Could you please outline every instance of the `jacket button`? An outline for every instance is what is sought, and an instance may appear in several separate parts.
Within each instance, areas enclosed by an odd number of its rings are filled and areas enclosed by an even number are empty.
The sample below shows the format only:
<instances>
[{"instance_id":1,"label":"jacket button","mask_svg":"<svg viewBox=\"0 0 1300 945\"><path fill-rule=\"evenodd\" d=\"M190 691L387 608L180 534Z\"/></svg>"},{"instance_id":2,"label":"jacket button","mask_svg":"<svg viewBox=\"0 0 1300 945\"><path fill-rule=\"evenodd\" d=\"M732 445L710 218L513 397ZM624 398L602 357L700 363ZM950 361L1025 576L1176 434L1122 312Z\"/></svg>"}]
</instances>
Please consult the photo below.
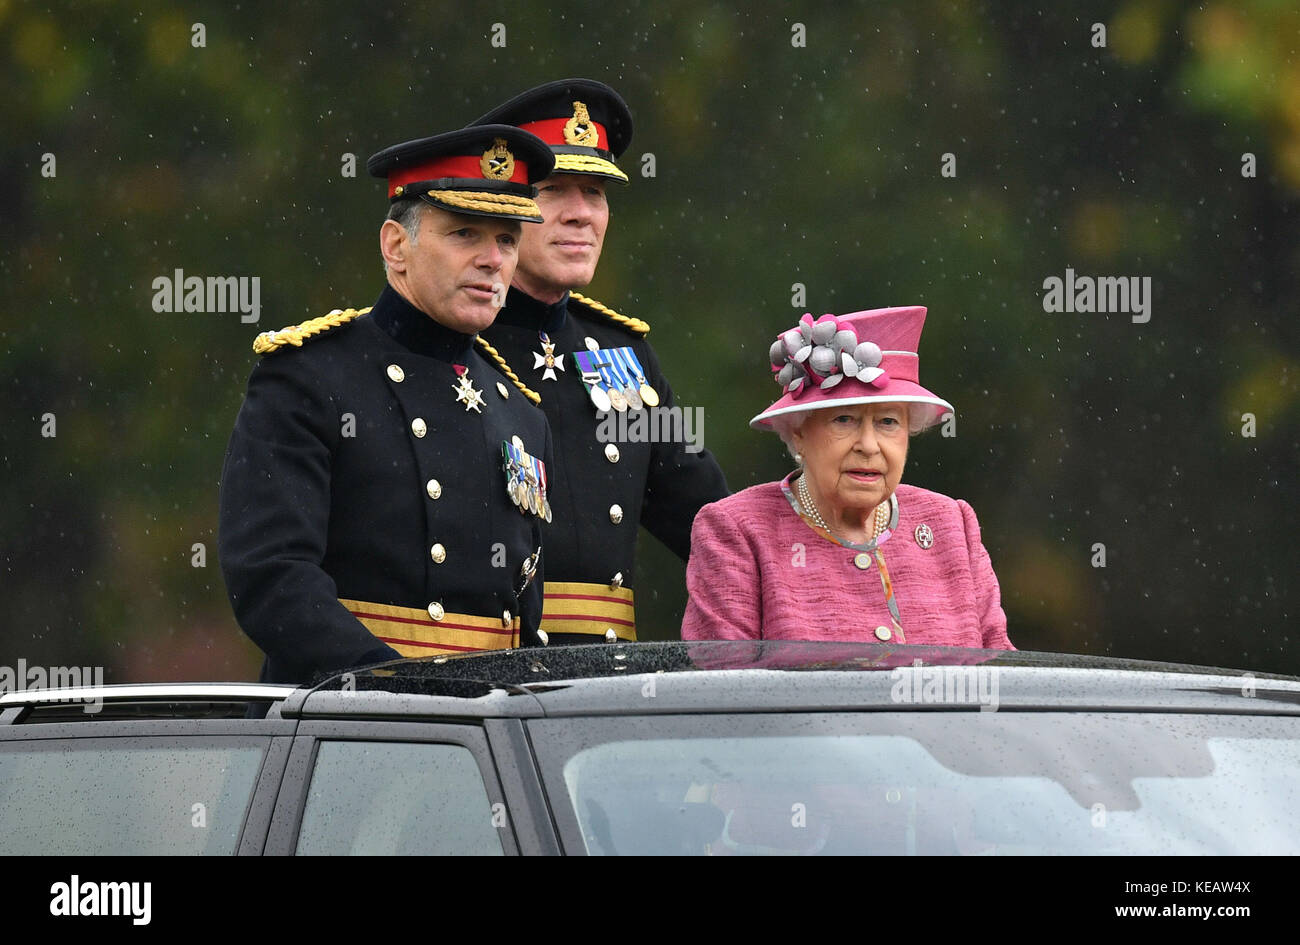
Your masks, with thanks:
<instances>
[{"instance_id":1,"label":"jacket button","mask_svg":"<svg viewBox=\"0 0 1300 945\"><path fill-rule=\"evenodd\" d=\"M424 419L416 417L411 423L411 428L412 432L417 438L421 438L425 436L427 432L427 425Z\"/></svg>"},{"instance_id":2,"label":"jacket button","mask_svg":"<svg viewBox=\"0 0 1300 945\"><path fill-rule=\"evenodd\" d=\"M441 497L442 491L441 483L435 479L430 479L426 485L426 491L430 498L435 500Z\"/></svg>"},{"instance_id":3,"label":"jacket button","mask_svg":"<svg viewBox=\"0 0 1300 945\"><path fill-rule=\"evenodd\" d=\"M435 621L441 621L445 615L445 610L443 606L440 602L435 601L428 605L428 611L431 618Z\"/></svg>"},{"instance_id":4,"label":"jacket button","mask_svg":"<svg viewBox=\"0 0 1300 945\"><path fill-rule=\"evenodd\" d=\"M508 609L502 611L502 625L506 627L510 626L512 621L512 617L511 613Z\"/></svg>"},{"instance_id":5,"label":"jacket button","mask_svg":"<svg viewBox=\"0 0 1300 945\"><path fill-rule=\"evenodd\" d=\"M610 580L609 585L612 590L616 590L622 587L624 579L622 572L620 571L615 574Z\"/></svg>"},{"instance_id":6,"label":"jacket button","mask_svg":"<svg viewBox=\"0 0 1300 945\"><path fill-rule=\"evenodd\" d=\"M609 510L609 515L610 519L613 524L619 524L623 519L623 511L620 505L616 503L611 506Z\"/></svg>"},{"instance_id":7,"label":"jacket button","mask_svg":"<svg viewBox=\"0 0 1300 945\"><path fill-rule=\"evenodd\" d=\"M864 570L870 569L871 564L871 557L865 553L858 553L853 560L854 565L859 569Z\"/></svg>"},{"instance_id":8,"label":"jacket button","mask_svg":"<svg viewBox=\"0 0 1300 945\"><path fill-rule=\"evenodd\" d=\"M403 369L398 364L389 364L386 369L388 377L395 383L401 383L405 377Z\"/></svg>"},{"instance_id":9,"label":"jacket button","mask_svg":"<svg viewBox=\"0 0 1300 945\"><path fill-rule=\"evenodd\" d=\"M890 640L892 636L892 632L890 628L882 625L877 627L874 632L876 637L882 642L886 642Z\"/></svg>"},{"instance_id":10,"label":"jacket button","mask_svg":"<svg viewBox=\"0 0 1300 945\"><path fill-rule=\"evenodd\" d=\"M617 463L620 457L620 453L617 446L613 442L606 445L604 450L605 456L610 463Z\"/></svg>"},{"instance_id":11,"label":"jacket button","mask_svg":"<svg viewBox=\"0 0 1300 945\"><path fill-rule=\"evenodd\" d=\"M434 562L440 564L444 562L446 558L446 551L444 546L440 543L435 543L431 549L431 557Z\"/></svg>"}]
</instances>

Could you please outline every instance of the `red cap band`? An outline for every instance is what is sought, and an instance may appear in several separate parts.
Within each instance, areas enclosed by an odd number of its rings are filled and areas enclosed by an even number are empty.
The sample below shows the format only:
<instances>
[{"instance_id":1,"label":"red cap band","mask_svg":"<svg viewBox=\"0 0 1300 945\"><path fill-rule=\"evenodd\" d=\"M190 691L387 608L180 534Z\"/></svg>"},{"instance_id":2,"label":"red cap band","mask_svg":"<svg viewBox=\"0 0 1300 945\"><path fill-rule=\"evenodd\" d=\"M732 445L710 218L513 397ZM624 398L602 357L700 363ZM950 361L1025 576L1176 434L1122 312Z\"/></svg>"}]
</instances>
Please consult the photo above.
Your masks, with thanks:
<instances>
[{"instance_id":1,"label":"red cap band","mask_svg":"<svg viewBox=\"0 0 1300 945\"><path fill-rule=\"evenodd\" d=\"M396 187L419 181L441 178L463 178L485 180L495 180L484 176L480 163L481 158L471 155L458 155L396 169L388 175L388 196L393 198ZM528 167L522 160L516 159L510 182L528 184Z\"/></svg>"},{"instance_id":2,"label":"red cap band","mask_svg":"<svg viewBox=\"0 0 1300 945\"><path fill-rule=\"evenodd\" d=\"M519 126L522 130L532 133L549 145L556 146L568 146L563 130L571 118L555 118L524 124ZM609 141L605 127L598 122L590 121L591 127L596 129L598 137L595 147L604 150L609 151Z\"/></svg>"}]
</instances>

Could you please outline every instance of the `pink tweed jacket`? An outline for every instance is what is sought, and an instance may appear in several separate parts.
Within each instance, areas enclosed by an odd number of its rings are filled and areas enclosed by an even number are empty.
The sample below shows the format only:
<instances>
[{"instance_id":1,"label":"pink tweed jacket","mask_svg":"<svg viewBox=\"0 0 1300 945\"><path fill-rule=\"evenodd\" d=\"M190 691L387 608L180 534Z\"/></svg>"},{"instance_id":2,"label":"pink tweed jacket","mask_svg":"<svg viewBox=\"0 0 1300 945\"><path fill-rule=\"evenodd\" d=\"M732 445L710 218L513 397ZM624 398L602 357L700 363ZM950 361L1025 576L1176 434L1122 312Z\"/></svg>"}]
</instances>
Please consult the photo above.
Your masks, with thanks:
<instances>
[{"instance_id":1,"label":"pink tweed jacket","mask_svg":"<svg viewBox=\"0 0 1300 945\"><path fill-rule=\"evenodd\" d=\"M791 507L778 481L755 486L702 508L694 521L686 580L690 596L682 627L682 639L784 639L877 642L876 627L892 627L879 570L873 559L865 571L854 564L856 552L831 541L808 526ZM966 502L900 483L895 493L899 506L898 528L880 545L893 586L906 643L1011 650L998 584L974 512ZM914 535L920 524L928 524L934 536L931 548L921 549Z\"/></svg>"}]
</instances>

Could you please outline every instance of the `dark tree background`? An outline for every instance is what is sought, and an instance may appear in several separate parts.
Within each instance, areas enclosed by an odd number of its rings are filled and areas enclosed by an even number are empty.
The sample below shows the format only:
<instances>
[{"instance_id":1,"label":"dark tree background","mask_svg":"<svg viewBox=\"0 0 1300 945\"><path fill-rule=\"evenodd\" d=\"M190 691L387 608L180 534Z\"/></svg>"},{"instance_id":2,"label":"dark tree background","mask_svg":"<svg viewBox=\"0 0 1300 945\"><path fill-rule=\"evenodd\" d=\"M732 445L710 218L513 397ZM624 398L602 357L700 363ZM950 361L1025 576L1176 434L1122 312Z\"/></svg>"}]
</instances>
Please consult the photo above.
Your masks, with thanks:
<instances>
[{"instance_id":1,"label":"dark tree background","mask_svg":"<svg viewBox=\"0 0 1300 945\"><path fill-rule=\"evenodd\" d=\"M0 426L0 664L105 665L108 680L252 678L260 657L232 620L215 554L220 462L250 367L254 334L375 298L382 284L376 232L386 208L382 184L364 174L364 158L390 143L458 127L523 87L574 74L609 81L630 101L637 127L592 296L646 320L682 403L706 407L705 439L737 488L783 475L789 465L779 441L745 425L777 392L765 365L768 342L801 315L914 303L929 306L921 380L958 406L955 438L931 432L913 442L905 480L971 501L1002 584L1012 639L1021 647L1300 672L1291 594L1297 569L1300 137L1300 11L1272 0L1053 4L748 2L741 9L691 0L534 5L492 2L472 4L0 3L0 67L7 92L0 149L3 422ZM244 325L238 313L155 313L151 282L174 273L261 278L261 322ZM1071 269L1081 275L1151 277L1151 321L1120 314L1045 313L1043 281ZM643 638L674 638L684 601L683 566L646 536L636 585ZM791 305L796 282L806 287L806 305Z\"/></svg>"}]
</instances>

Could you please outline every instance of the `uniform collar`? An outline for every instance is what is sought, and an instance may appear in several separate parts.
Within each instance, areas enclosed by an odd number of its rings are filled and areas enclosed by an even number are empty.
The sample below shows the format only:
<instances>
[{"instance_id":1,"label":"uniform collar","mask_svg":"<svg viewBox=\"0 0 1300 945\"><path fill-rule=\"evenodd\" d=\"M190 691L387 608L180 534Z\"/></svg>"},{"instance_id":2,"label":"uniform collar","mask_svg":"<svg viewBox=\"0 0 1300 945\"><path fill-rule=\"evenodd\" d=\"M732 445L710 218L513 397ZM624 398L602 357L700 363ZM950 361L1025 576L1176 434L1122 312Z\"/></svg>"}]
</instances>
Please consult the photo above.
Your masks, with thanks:
<instances>
[{"instance_id":1,"label":"uniform collar","mask_svg":"<svg viewBox=\"0 0 1300 945\"><path fill-rule=\"evenodd\" d=\"M505 324L537 330L548 333L558 333L564 326L567 316L567 304L570 297L568 292L556 303L549 305L512 286L508 291L505 305L499 313L496 321Z\"/></svg>"},{"instance_id":2,"label":"uniform collar","mask_svg":"<svg viewBox=\"0 0 1300 945\"><path fill-rule=\"evenodd\" d=\"M441 325L428 315L413 306L389 284L384 289L370 312L371 318L384 332L413 353L452 363L463 363L473 346L474 336L461 333Z\"/></svg>"}]
</instances>

